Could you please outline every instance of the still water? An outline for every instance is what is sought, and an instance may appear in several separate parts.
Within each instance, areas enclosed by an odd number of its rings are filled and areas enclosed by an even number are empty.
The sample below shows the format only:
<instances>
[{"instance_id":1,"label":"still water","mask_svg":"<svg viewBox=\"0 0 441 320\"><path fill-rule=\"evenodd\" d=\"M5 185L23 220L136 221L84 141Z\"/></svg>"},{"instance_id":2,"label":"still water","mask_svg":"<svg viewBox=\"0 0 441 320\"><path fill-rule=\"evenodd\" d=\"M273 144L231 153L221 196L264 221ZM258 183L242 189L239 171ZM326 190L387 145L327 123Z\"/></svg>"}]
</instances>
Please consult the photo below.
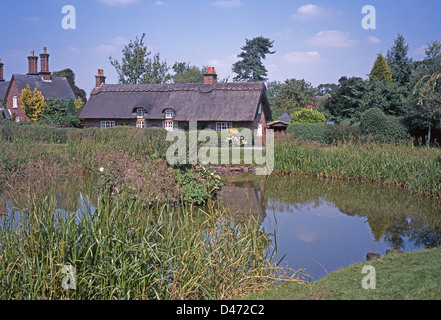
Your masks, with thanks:
<instances>
[{"instance_id":1,"label":"still water","mask_svg":"<svg viewBox=\"0 0 441 320\"><path fill-rule=\"evenodd\" d=\"M284 257L281 263L295 269L303 269L312 282L335 270L360 262L366 261L366 253L372 252L384 255L388 248L400 249L402 252L441 245L441 201L414 196L403 190L370 184L326 181L314 178L273 176L258 179L249 175L229 177L221 196L223 204L232 207L239 214L246 211L256 216L261 222L262 227L273 240L277 236L277 259Z\"/></svg>"}]
</instances>

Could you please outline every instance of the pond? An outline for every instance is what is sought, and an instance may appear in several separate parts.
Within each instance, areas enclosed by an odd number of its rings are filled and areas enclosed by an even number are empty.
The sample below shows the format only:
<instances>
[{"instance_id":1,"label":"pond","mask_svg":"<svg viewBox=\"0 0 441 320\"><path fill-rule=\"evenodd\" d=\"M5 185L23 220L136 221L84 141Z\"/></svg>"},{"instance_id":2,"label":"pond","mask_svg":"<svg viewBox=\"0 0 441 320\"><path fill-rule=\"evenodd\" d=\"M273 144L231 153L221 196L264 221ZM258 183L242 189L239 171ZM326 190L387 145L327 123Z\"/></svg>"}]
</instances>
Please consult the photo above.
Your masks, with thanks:
<instances>
[{"instance_id":1,"label":"pond","mask_svg":"<svg viewBox=\"0 0 441 320\"><path fill-rule=\"evenodd\" d=\"M277 247L277 260L282 260L282 264L296 270L303 269L309 280L314 281L342 267L365 261L367 252L379 253L383 256L388 248L398 249L402 252L441 245L441 201L412 195L405 190L365 183L335 181L304 177L273 175L266 177L259 177L250 174L242 175L224 176L225 182L220 198L223 205L228 207L240 218L246 213L251 213L259 222L262 228ZM58 214L66 215L73 210L77 212L77 220L84 212L93 214L95 206L93 187L86 190L75 190L75 196L57 195ZM15 209L11 202L6 202L6 214L14 225L18 224L19 209ZM64 203L65 198L78 199L73 203ZM5 216L0 221L1 228Z\"/></svg>"},{"instance_id":2,"label":"pond","mask_svg":"<svg viewBox=\"0 0 441 320\"><path fill-rule=\"evenodd\" d=\"M262 227L272 240L277 239L277 259L283 259L281 263L295 269L303 269L313 282L342 267L365 261L367 252L379 253L382 257L388 249L398 249L402 251L416 250L426 247L433 247L441 244L441 201L414 196L404 190L371 184L323 180L315 178L274 175L260 179L250 175L229 176L222 193L222 203L233 208L239 214L245 210L258 217Z\"/></svg>"}]
</instances>

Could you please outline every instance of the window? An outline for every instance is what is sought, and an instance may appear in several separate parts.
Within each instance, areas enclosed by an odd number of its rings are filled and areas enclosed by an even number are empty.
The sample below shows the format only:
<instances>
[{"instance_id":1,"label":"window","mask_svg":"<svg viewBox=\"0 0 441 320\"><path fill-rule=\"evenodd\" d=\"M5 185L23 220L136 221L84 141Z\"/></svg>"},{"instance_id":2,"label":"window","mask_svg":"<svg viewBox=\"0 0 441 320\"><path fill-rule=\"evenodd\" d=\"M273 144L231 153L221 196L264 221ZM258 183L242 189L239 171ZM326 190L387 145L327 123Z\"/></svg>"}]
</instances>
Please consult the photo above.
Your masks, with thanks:
<instances>
[{"instance_id":1,"label":"window","mask_svg":"<svg viewBox=\"0 0 441 320\"><path fill-rule=\"evenodd\" d=\"M115 121L101 121L101 128L103 129L115 127Z\"/></svg>"},{"instance_id":2,"label":"window","mask_svg":"<svg viewBox=\"0 0 441 320\"><path fill-rule=\"evenodd\" d=\"M146 121L137 121L136 123L136 127L139 128L144 128L146 127L145 122Z\"/></svg>"},{"instance_id":3,"label":"window","mask_svg":"<svg viewBox=\"0 0 441 320\"><path fill-rule=\"evenodd\" d=\"M166 109L165 112L165 118L167 119L171 119L173 118L175 114L174 110L170 109Z\"/></svg>"},{"instance_id":4,"label":"window","mask_svg":"<svg viewBox=\"0 0 441 320\"><path fill-rule=\"evenodd\" d=\"M19 123L20 121L20 117L16 117L15 120L16 123Z\"/></svg>"},{"instance_id":5,"label":"window","mask_svg":"<svg viewBox=\"0 0 441 320\"><path fill-rule=\"evenodd\" d=\"M171 121L167 120L163 122L163 128L168 131L174 131L178 130L178 123L173 121Z\"/></svg>"},{"instance_id":6,"label":"window","mask_svg":"<svg viewBox=\"0 0 441 320\"><path fill-rule=\"evenodd\" d=\"M137 117L139 118L143 118L146 112L144 109L137 109Z\"/></svg>"},{"instance_id":7,"label":"window","mask_svg":"<svg viewBox=\"0 0 441 320\"><path fill-rule=\"evenodd\" d=\"M17 96L13 96L13 108L18 108L18 97Z\"/></svg>"},{"instance_id":8,"label":"window","mask_svg":"<svg viewBox=\"0 0 441 320\"><path fill-rule=\"evenodd\" d=\"M232 128L233 127L232 122L217 122L216 125L216 131L224 131Z\"/></svg>"}]
</instances>

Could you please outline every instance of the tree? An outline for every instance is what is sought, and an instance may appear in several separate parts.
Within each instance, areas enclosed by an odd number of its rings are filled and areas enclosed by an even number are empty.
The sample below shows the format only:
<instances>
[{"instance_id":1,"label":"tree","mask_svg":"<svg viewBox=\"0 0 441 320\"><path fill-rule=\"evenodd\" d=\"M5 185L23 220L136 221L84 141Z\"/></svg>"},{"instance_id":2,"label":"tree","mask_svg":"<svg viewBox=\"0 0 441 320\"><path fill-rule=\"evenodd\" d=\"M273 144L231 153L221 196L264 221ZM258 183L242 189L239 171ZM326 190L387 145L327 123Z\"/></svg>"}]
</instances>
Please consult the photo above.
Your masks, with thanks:
<instances>
[{"instance_id":1,"label":"tree","mask_svg":"<svg viewBox=\"0 0 441 320\"><path fill-rule=\"evenodd\" d=\"M171 76L168 72L170 69L165 61L161 61L159 53L155 54L152 59L150 56L151 54L144 42L145 34L142 34L141 38L136 37L135 41L130 41L129 45L125 45L122 51L123 57L121 62L111 57L109 59L111 63L115 68L119 77L119 83L124 84L130 84L165 83L170 82Z\"/></svg>"},{"instance_id":2,"label":"tree","mask_svg":"<svg viewBox=\"0 0 441 320\"><path fill-rule=\"evenodd\" d=\"M324 114L316 110L308 109L302 109L295 112L291 113L292 120L290 121L293 123L325 123L326 119Z\"/></svg>"},{"instance_id":3,"label":"tree","mask_svg":"<svg viewBox=\"0 0 441 320\"><path fill-rule=\"evenodd\" d=\"M401 116L405 116L405 107L406 87L400 85L396 82L387 82L374 79L367 84L366 90L360 100L360 105L359 112L363 112L368 109L374 107L380 108L386 115Z\"/></svg>"},{"instance_id":4,"label":"tree","mask_svg":"<svg viewBox=\"0 0 441 320\"><path fill-rule=\"evenodd\" d=\"M278 89L274 99L274 109L281 109L286 111L295 109L304 108L313 105L317 102L316 98L316 90L310 83L305 81L306 80L287 79Z\"/></svg>"},{"instance_id":5,"label":"tree","mask_svg":"<svg viewBox=\"0 0 441 320\"><path fill-rule=\"evenodd\" d=\"M21 107L25 114L28 119L32 121L38 121L43 110L46 104L45 99L41 92L34 88L33 93L31 90L29 85L21 91L20 99L20 103Z\"/></svg>"},{"instance_id":6,"label":"tree","mask_svg":"<svg viewBox=\"0 0 441 320\"><path fill-rule=\"evenodd\" d=\"M441 71L440 71L430 75L423 76L416 85L414 91L415 98L417 103L414 106L412 119L419 125L428 129L427 140L427 146L430 146L432 128L439 127L441 119Z\"/></svg>"},{"instance_id":7,"label":"tree","mask_svg":"<svg viewBox=\"0 0 441 320\"><path fill-rule=\"evenodd\" d=\"M317 88L317 94L321 95L322 96L328 95L332 93L332 92L338 88L338 85L333 83L328 83L324 84L320 84Z\"/></svg>"},{"instance_id":8,"label":"tree","mask_svg":"<svg viewBox=\"0 0 441 320\"><path fill-rule=\"evenodd\" d=\"M84 105L87 101L87 96L85 90L81 89L75 85L75 74L71 69L67 68L65 69L60 71L56 71L52 73L52 77L65 77L67 80L74 94L77 99L81 99Z\"/></svg>"},{"instance_id":9,"label":"tree","mask_svg":"<svg viewBox=\"0 0 441 320\"><path fill-rule=\"evenodd\" d=\"M377 54L377 58L369 75L369 79L372 80L377 80L389 82L392 82L393 78L392 77L392 73L387 64L386 60L382 54Z\"/></svg>"},{"instance_id":10,"label":"tree","mask_svg":"<svg viewBox=\"0 0 441 320\"><path fill-rule=\"evenodd\" d=\"M69 102L64 99L60 100L52 99L48 99L47 104L44 110L41 115L41 121L45 122L51 125L67 127L80 127L80 123L78 119L79 111L77 107L81 103L81 99L74 100L70 98Z\"/></svg>"},{"instance_id":11,"label":"tree","mask_svg":"<svg viewBox=\"0 0 441 320\"><path fill-rule=\"evenodd\" d=\"M190 66L190 63L182 62L176 62L172 68L175 73L173 77L173 83L204 83L204 74L208 72L208 67L205 66L201 68L194 66Z\"/></svg>"},{"instance_id":12,"label":"tree","mask_svg":"<svg viewBox=\"0 0 441 320\"><path fill-rule=\"evenodd\" d=\"M399 34L394 42L394 46L389 49L386 56L387 64L391 71L393 80L402 86L408 86L410 79L412 71L412 67L413 61L408 56L409 46L407 45L403 36Z\"/></svg>"},{"instance_id":13,"label":"tree","mask_svg":"<svg viewBox=\"0 0 441 320\"><path fill-rule=\"evenodd\" d=\"M246 39L246 45L241 48L242 52L237 57L241 59L232 66L232 71L238 75L232 79L236 82L245 81L243 82L267 81L267 70L261 61L266 59L266 55L276 53L270 50L273 46L274 41L272 41L268 38L260 36L250 40Z\"/></svg>"},{"instance_id":14,"label":"tree","mask_svg":"<svg viewBox=\"0 0 441 320\"><path fill-rule=\"evenodd\" d=\"M353 77L349 78L344 76L339 79L338 87L329 98L325 100L321 107L321 111L327 116L328 120L333 120L340 123L344 120L349 119L356 122L360 113L361 100L364 96L368 88L368 83L359 77Z\"/></svg>"}]
</instances>

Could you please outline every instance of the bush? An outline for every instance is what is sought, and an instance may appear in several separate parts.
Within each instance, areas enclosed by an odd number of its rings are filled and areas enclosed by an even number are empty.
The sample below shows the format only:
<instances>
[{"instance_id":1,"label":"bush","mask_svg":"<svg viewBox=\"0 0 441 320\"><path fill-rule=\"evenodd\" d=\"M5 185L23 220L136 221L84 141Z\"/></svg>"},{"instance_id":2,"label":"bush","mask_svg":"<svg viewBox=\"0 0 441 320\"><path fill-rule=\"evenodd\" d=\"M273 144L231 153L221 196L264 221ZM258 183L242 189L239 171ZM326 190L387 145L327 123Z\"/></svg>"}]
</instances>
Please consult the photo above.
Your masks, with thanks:
<instances>
[{"instance_id":1,"label":"bush","mask_svg":"<svg viewBox=\"0 0 441 320\"><path fill-rule=\"evenodd\" d=\"M325 123L326 121L324 114L316 110L310 109L299 109L301 110L295 112L291 114L292 119L291 122L294 123Z\"/></svg>"},{"instance_id":2,"label":"bush","mask_svg":"<svg viewBox=\"0 0 441 320\"><path fill-rule=\"evenodd\" d=\"M316 141L322 143L327 143L327 125L320 123L295 123L289 125L286 131L288 133L294 133L294 138L301 138L305 140L312 141Z\"/></svg>"},{"instance_id":3,"label":"bush","mask_svg":"<svg viewBox=\"0 0 441 320\"><path fill-rule=\"evenodd\" d=\"M372 108L362 113L360 127L362 134L375 136L384 134L384 130L387 125L387 117L381 109L377 108Z\"/></svg>"},{"instance_id":4,"label":"bush","mask_svg":"<svg viewBox=\"0 0 441 320\"><path fill-rule=\"evenodd\" d=\"M398 140L407 139L409 134L407 127L406 127L402 118L391 116L387 116L381 109L377 108L372 108L362 113L360 127L362 134L374 136L378 140L388 140L393 139Z\"/></svg>"},{"instance_id":5,"label":"bush","mask_svg":"<svg viewBox=\"0 0 441 320\"><path fill-rule=\"evenodd\" d=\"M359 126L354 126L332 125L328 125L327 127L326 138L326 142L329 144L336 142L346 142L352 139L358 139L361 135L361 131Z\"/></svg>"}]
</instances>

